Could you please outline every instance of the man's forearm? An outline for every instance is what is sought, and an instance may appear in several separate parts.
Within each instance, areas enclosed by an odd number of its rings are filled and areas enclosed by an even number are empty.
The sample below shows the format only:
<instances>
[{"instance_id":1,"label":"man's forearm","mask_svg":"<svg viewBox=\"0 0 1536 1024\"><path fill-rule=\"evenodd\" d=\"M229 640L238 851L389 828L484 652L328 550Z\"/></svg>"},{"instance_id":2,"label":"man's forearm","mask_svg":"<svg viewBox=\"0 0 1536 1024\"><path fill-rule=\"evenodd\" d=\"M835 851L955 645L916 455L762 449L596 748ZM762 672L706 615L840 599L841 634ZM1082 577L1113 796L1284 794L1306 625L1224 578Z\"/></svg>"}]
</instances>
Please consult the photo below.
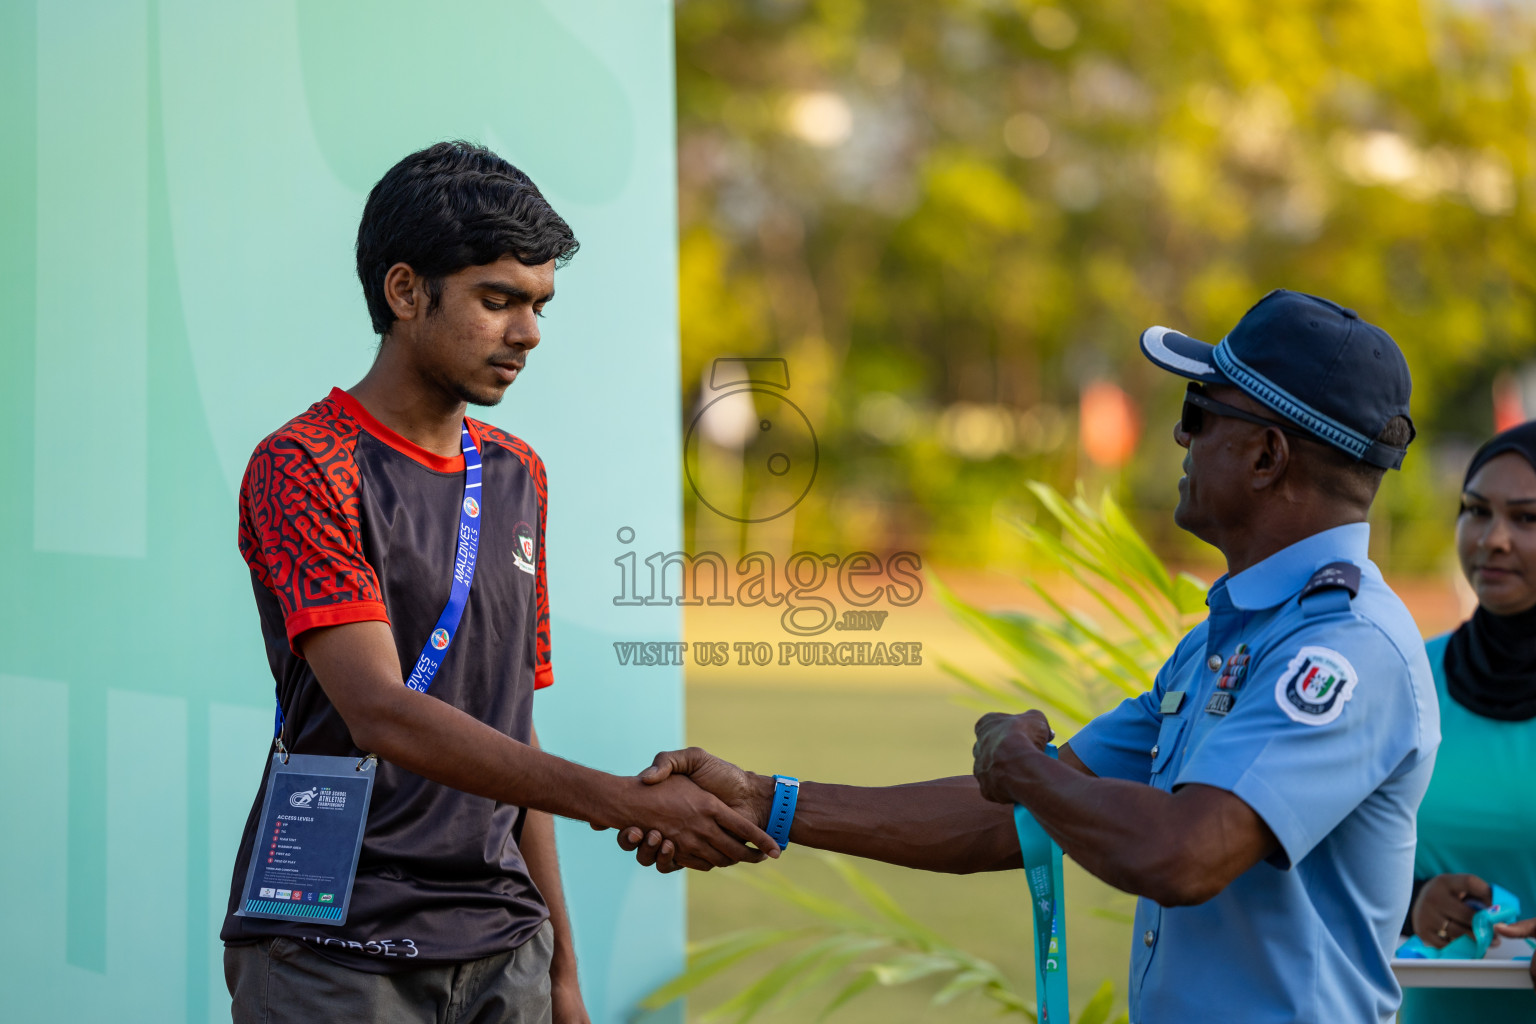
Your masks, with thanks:
<instances>
[{"instance_id":1,"label":"man's forearm","mask_svg":"<svg viewBox=\"0 0 1536 1024\"><path fill-rule=\"evenodd\" d=\"M555 945L550 975L565 974L574 977L576 965L572 932L564 898L554 834L554 822L552 816L544 812L529 810L520 847L531 878L542 896L549 910Z\"/></svg>"},{"instance_id":2,"label":"man's forearm","mask_svg":"<svg viewBox=\"0 0 1536 1024\"><path fill-rule=\"evenodd\" d=\"M1010 809L982 799L974 777L957 777L889 787L873 788L802 782L789 838L793 843L914 868L949 873L968 873L1020 867L1021 861ZM765 821L774 785L771 777L751 777L761 822Z\"/></svg>"},{"instance_id":3,"label":"man's forearm","mask_svg":"<svg viewBox=\"0 0 1536 1024\"><path fill-rule=\"evenodd\" d=\"M403 687L373 710L363 737L354 734L355 741L381 758L444 785L509 804L539 810L608 827L619 827L629 815L622 790L629 786L638 794L640 784L630 779L612 776L558 757L519 742L447 704Z\"/></svg>"},{"instance_id":4,"label":"man's forearm","mask_svg":"<svg viewBox=\"0 0 1536 1024\"><path fill-rule=\"evenodd\" d=\"M454 707L404 686L392 632L384 622L361 622L304 633L304 653L326 693L346 723L358 748L431 780L468 793L610 827L627 824L635 806L626 789L638 796L641 786L636 780L612 776L559 758L519 742Z\"/></svg>"},{"instance_id":5,"label":"man's forearm","mask_svg":"<svg viewBox=\"0 0 1536 1024\"><path fill-rule=\"evenodd\" d=\"M915 868L951 874L1019 868L1021 861L1011 806L983 799L974 776L952 778L874 789L802 781L790 834L792 843ZM1120 889L1171 904L1198 901L1201 882L1181 858L1188 852L1185 837L1174 834L1179 816L1171 813L1174 796L1144 785L1095 777L1067 750L1060 762L1041 754L1028 760L1027 775L1016 778L1014 798L1027 806L1068 855L1092 873ZM766 820L773 789L772 777L751 776L760 822Z\"/></svg>"},{"instance_id":6,"label":"man's forearm","mask_svg":"<svg viewBox=\"0 0 1536 1024\"><path fill-rule=\"evenodd\" d=\"M1194 783L1172 794L1142 783L1096 777L1073 769L1069 761L1081 764L1065 747L1058 762L1037 749L1009 760L1005 778L1009 797L1026 806L1067 855L1098 878L1122 890L1168 906L1197 904L1213 897L1239 875L1279 847L1274 835L1248 804L1229 792Z\"/></svg>"},{"instance_id":7,"label":"man's forearm","mask_svg":"<svg viewBox=\"0 0 1536 1024\"><path fill-rule=\"evenodd\" d=\"M531 878L548 907L553 934L554 946L550 969L551 984L576 986L577 982L577 969L573 935L564 897L556 844L553 818L546 812L529 810L524 826L520 846ZM532 737L534 747L541 750L536 731Z\"/></svg>"},{"instance_id":8,"label":"man's forearm","mask_svg":"<svg viewBox=\"0 0 1536 1024\"><path fill-rule=\"evenodd\" d=\"M1169 874L1168 855L1178 844L1168 842L1166 833L1175 820L1171 806L1174 796L1150 786L1090 776L1042 753L1018 761L1009 785L1013 798L1024 805L1069 857L1096 876L1118 889L1162 901L1172 894L1160 891Z\"/></svg>"},{"instance_id":9,"label":"man's forearm","mask_svg":"<svg viewBox=\"0 0 1536 1024\"><path fill-rule=\"evenodd\" d=\"M676 840L686 867L720 866L744 859L756 859L772 846L767 836L751 822L684 778L649 786L637 778L612 776L550 755L510 737L458 709L403 685L394 638L386 622L367 621L317 629L303 635L303 652L358 747L437 783L505 803L586 821L602 829L637 824L664 832Z\"/></svg>"}]
</instances>

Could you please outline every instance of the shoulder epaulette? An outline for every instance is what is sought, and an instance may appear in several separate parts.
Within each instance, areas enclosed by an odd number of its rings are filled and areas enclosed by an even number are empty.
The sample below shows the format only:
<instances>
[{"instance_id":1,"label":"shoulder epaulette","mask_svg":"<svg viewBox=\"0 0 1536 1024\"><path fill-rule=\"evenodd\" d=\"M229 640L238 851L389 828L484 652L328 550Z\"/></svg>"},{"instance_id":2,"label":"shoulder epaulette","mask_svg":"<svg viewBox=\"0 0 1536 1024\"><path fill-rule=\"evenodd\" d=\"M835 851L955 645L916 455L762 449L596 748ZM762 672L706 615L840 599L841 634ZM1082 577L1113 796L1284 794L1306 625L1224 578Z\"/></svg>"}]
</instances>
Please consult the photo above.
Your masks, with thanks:
<instances>
[{"instance_id":1,"label":"shoulder epaulette","mask_svg":"<svg viewBox=\"0 0 1536 1024\"><path fill-rule=\"evenodd\" d=\"M1301 590L1298 600L1302 603L1309 615L1348 609L1351 600L1358 595L1361 579L1361 571L1358 565L1345 561L1337 561L1324 566L1316 571ZM1322 600L1322 596L1329 596L1332 600Z\"/></svg>"}]
</instances>

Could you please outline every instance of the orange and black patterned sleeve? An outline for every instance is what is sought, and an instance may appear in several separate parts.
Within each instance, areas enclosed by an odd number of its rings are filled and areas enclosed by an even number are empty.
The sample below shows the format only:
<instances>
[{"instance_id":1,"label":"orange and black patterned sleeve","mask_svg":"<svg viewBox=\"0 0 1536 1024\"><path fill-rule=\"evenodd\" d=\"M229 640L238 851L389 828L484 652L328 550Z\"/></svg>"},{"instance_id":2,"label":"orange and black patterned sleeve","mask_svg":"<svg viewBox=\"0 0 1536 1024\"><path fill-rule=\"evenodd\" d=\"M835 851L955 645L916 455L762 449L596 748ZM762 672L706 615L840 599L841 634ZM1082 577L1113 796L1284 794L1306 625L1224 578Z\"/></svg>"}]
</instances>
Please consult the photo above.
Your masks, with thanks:
<instances>
[{"instance_id":1,"label":"orange and black patterned sleeve","mask_svg":"<svg viewBox=\"0 0 1536 1024\"><path fill-rule=\"evenodd\" d=\"M285 631L295 655L303 656L295 640L308 629L367 620L389 621L377 576L363 554L358 490L359 474L353 455L357 433L335 422L309 421L302 417L262 442L251 458L241 487L239 546L255 580L275 597L283 614Z\"/></svg>"},{"instance_id":2,"label":"orange and black patterned sleeve","mask_svg":"<svg viewBox=\"0 0 1536 1024\"><path fill-rule=\"evenodd\" d=\"M534 481L538 498L536 584L536 649L535 690L551 686L554 682L551 653L550 603L547 582L546 563L547 478L543 461L529 449L534 465L530 468Z\"/></svg>"}]
</instances>

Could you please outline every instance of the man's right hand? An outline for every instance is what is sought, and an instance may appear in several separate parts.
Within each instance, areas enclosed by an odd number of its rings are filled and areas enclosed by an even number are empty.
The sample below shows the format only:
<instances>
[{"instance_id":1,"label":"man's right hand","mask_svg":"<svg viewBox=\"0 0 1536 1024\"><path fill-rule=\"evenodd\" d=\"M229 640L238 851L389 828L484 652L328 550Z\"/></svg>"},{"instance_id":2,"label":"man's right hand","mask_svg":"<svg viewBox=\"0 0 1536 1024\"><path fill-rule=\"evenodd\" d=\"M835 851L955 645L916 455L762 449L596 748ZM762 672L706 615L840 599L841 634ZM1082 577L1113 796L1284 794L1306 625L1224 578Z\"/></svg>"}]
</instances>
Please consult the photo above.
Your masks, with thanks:
<instances>
[{"instance_id":1,"label":"man's right hand","mask_svg":"<svg viewBox=\"0 0 1536 1024\"><path fill-rule=\"evenodd\" d=\"M1475 912L1465 901L1470 898L1488 905L1493 901L1490 884L1475 875L1462 873L1448 873L1436 876L1428 881L1421 890L1412 908L1411 920L1414 933L1427 945L1439 949L1462 935L1470 933Z\"/></svg>"},{"instance_id":2,"label":"man's right hand","mask_svg":"<svg viewBox=\"0 0 1536 1024\"><path fill-rule=\"evenodd\" d=\"M638 859L649 867L665 842L670 871L682 866L703 870L744 861L759 862L766 856L778 857L779 849L752 815L741 813L749 804L727 785L733 781L722 768L743 776L740 770L699 750L695 752L719 765L706 765L702 759L685 757L695 751L663 753L633 784L633 790L625 796L635 820L646 822L646 827L632 826L620 830L619 843L627 850L635 850L646 833L663 838L649 848L655 852L648 859L642 855ZM625 836L635 837L626 845Z\"/></svg>"},{"instance_id":3,"label":"man's right hand","mask_svg":"<svg viewBox=\"0 0 1536 1024\"><path fill-rule=\"evenodd\" d=\"M766 823L772 798L773 784L771 779L750 773L696 746L684 750L661 752L638 777L646 786L660 786L677 776L687 776L692 782L717 798L760 831ZM761 852L740 847L747 854L723 862L698 856L683 845L679 836L664 828L630 826L619 831L618 842L623 850L636 852L637 862L644 866L654 866L664 873L687 867L703 870L744 860L755 862L764 859ZM754 837L749 837L762 850L771 850L770 856L778 856L778 847L769 840L767 846Z\"/></svg>"}]
</instances>

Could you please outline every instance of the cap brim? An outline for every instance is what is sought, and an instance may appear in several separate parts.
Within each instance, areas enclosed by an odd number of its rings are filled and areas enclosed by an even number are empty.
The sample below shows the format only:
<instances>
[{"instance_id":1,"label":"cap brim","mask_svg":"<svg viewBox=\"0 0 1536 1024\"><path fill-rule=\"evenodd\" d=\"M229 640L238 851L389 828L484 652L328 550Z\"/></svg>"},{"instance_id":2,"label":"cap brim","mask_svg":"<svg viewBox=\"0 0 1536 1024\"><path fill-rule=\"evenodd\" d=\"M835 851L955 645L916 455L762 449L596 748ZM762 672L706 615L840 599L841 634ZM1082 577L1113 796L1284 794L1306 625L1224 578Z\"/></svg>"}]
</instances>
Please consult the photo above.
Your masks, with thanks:
<instances>
[{"instance_id":1,"label":"cap brim","mask_svg":"<svg viewBox=\"0 0 1536 1024\"><path fill-rule=\"evenodd\" d=\"M1140 338L1140 347L1149 360L1172 373L1204 383L1224 383L1228 380L1216 367L1214 359L1214 346L1165 327L1155 326L1145 329Z\"/></svg>"}]
</instances>

